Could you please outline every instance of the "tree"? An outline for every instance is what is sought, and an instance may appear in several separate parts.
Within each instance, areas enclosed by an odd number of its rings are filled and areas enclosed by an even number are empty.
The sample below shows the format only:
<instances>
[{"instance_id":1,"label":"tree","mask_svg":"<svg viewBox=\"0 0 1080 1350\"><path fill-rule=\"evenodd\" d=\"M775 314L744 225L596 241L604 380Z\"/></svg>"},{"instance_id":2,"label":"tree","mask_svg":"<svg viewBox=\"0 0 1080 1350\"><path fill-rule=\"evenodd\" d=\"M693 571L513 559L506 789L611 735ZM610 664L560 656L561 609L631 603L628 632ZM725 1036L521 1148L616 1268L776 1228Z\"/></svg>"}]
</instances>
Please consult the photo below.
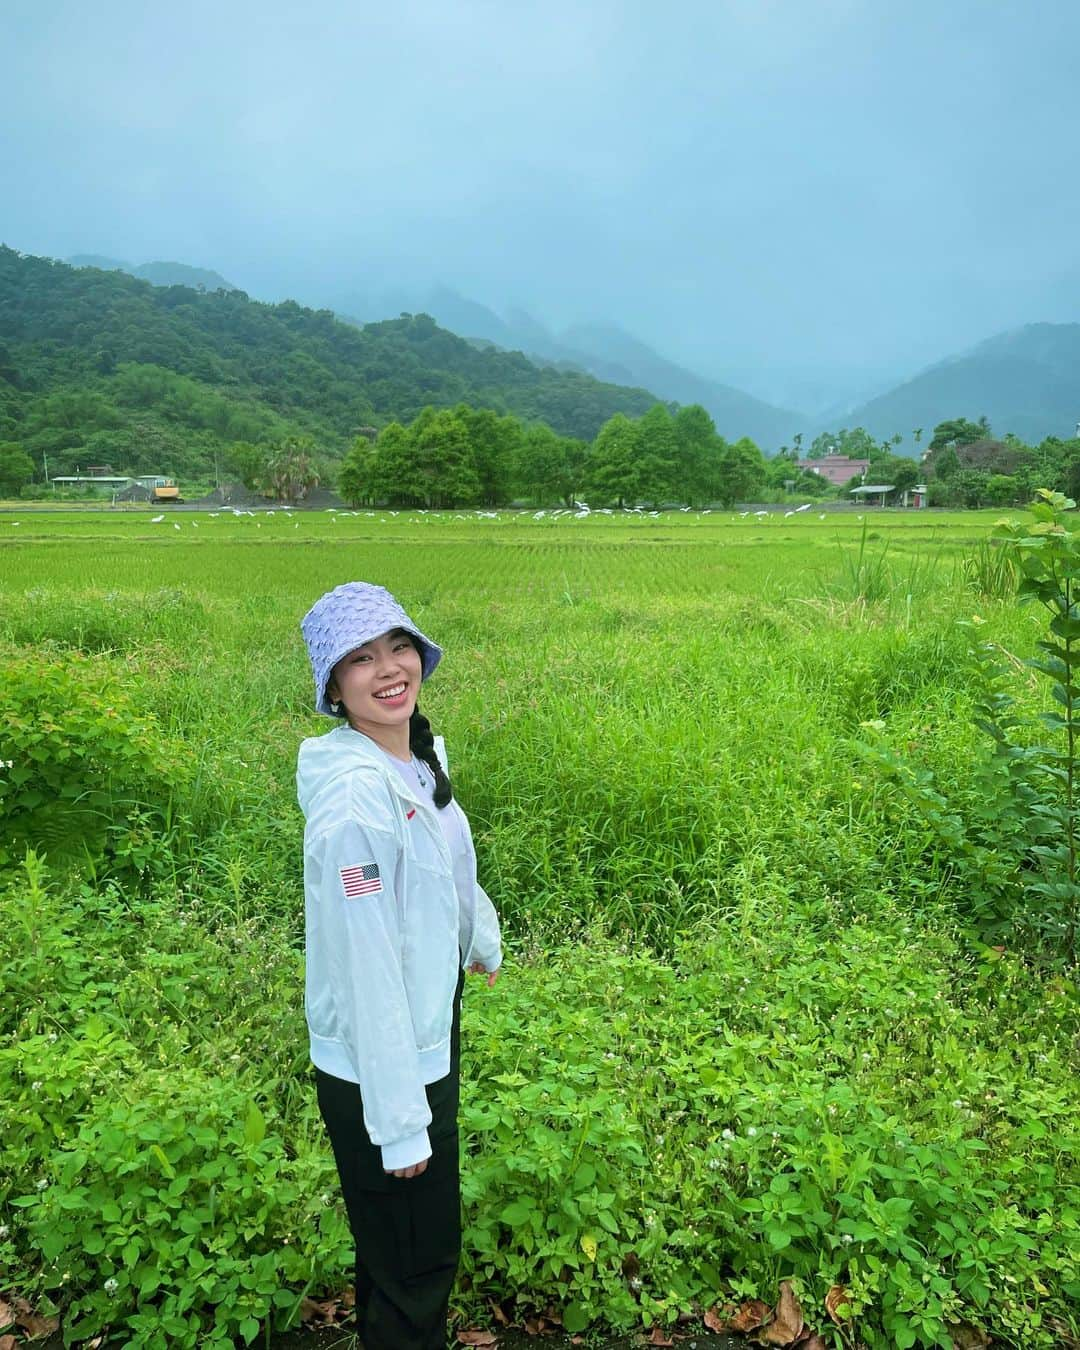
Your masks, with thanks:
<instances>
[{"instance_id":1,"label":"tree","mask_svg":"<svg viewBox=\"0 0 1080 1350\"><path fill-rule=\"evenodd\" d=\"M1 442L0 447L0 496L13 497L17 495L22 486L32 480L34 472L34 463L17 442Z\"/></svg>"},{"instance_id":2,"label":"tree","mask_svg":"<svg viewBox=\"0 0 1080 1350\"><path fill-rule=\"evenodd\" d=\"M751 439L745 437L733 444L725 444L718 458L716 500L727 507L737 501L753 500L764 484L766 476L764 459L759 448Z\"/></svg>"},{"instance_id":3,"label":"tree","mask_svg":"<svg viewBox=\"0 0 1080 1350\"><path fill-rule=\"evenodd\" d=\"M640 435L638 425L620 412L606 421L595 438L587 465L588 492L605 502L615 502L621 509L627 502L636 503L641 493L642 481L639 462Z\"/></svg>"},{"instance_id":4,"label":"tree","mask_svg":"<svg viewBox=\"0 0 1080 1350\"><path fill-rule=\"evenodd\" d=\"M272 448L267 462L263 483L266 490L279 502L291 503L303 500L320 479L314 458L314 443L310 438L290 437L280 442Z\"/></svg>"},{"instance_id":5,"label":"tree","mask_svg":"<svg viewBox=\"0 0 1080 1350\"><path fill-rule=\"evenodd\" d=\"M931 453L948 446L956 447L969 444L990 437L990 425L984 415L976 423L963 418L944 421L935 426L933 436L928 448Z\"/></svg>"},{"instance_id":6,"label":"tree","mask_svg":"<svg viewBox=\"0 0 1080 1350\"><path fill-rule=\"evenodd\" d=\"M428 507L442 507L472 504L479 499L481 489L469 440L468 429L463 419L450 409L435 413L426 408L410 429L410 439L415 460L415 482L422 504Z\"/></svg>"},{"instance_id":7,"label":"tree","mask_svg":"<svg viewBox=\"0 0 1080 1350\"><path fill-rule=\"evenodd\" d=\"M880 452L876 442L865 428L859 427L850 430L842 429L836 433L826 431L819 434L814 440L807 456L814 459L834 454L857 459L870 459Z\"/></svg>"},{"instance_id":8,"label":"tree","mask_svg":"<svg viewBox=\"0 0 1080 1350\"><path fill-rule=\"evenodd\" d=\"M675 447L673 474L675 495L691 506L700 505L714 497L717 483L717 465L721 444L712 418L701 405L694 404L679 408L673 420Z\"/></svg>"},{"instance_id":9,"label":"tree","mask_svg":"<svg viewBox=\"0 0 1080 1350\"><path fill-rule=\"evenodd\" d=\"M1022 494L1017 477L999 474L994 474L989 477L986 487L985 493L987 504L993 506L1002 507L1016 504Z\"/></svg>"},{"instance_id":10,"label":"tree","mask_svg":"<svg viewBox=\"0 0 1080 1350\"><path fill-rule=\"evenodd\" d=\"M955 447L951 445L946 445L930 458L930 467L935 478L942 481L949 481L955 478L960 471L960 462Z\"/></svg>"},{"instance_id":11,"label":"tree","mask_svg":"<svg viewBox=\"0 0 1080 1350\"><path fill-rule=\"evenodd\" d=\"M559 502L568 507L573 504L582 479L582 468L588 453L587 443L571 438L558 436L545 424L536 424L525 431L515 456L514 467L514 481L519 492L535 504L544 505Z\"/></svg>"},{"instance_id":12,"label":"tree","mask_svg":"<svg viewBox=\"0 0 1080 1350\"><path fill-rule=\"evenodd\" d=\"M383 501L393 504L420 505L419 484L415 476L410 432L400 423L395 421L386 426L380 433L366 460L368 479L366 495L373 501Z\"/></svg>"},{"instance_id":13,"label":"tree","mask_svg":"<svg viewBox=\"0 0 1080 1350\"><path fill-rule=\"evenodd\" d=\"M988 504L988 492L990 477L986 472L977 469L961 468L952 480L952 484L960 504L969 509L977 509Z\"/></svg>"},{"instance_id":14,"label":"tree","mask_svg":"<svg viewBox=\"0 0 1080 1350\"><path fill-rule=\"evenodd\" d=\"M372 501L371 485L374 477L372 468L376 453L374 446L365 435L358 435L339 467L337 481L338 492L351 508Z\"/></svg>"},{"instance_id":15,"label":"tree","mask_svg":"<svg viewBox=\"0 0 1080 1350\"><path fill-rule=\"evenodd\" d=\"M637 422L639 442L638 463L640 478L640 496L657 503L669 498L673 493L685 500L683 486L676 483L675 472L678 455L677 433L672 417L666 405L657 402Z\"/></svg>"},{"instance_id":16,"label":"tree","mask_svg":"<svg viewBox=\"0 0 1080 1350\"><path fill-rule=\"evenodd\" d=\"M922 477L920 467L914 460L901 456L891 455L877 459L873 465L873 477L871 481L875 483L890 484L900 493L911 489Z\"/></svg>"},{"instance_id":17,"label":"tree","mask_svg":"<svg viewBox=\"0 0 1080 1350\"><path fill-rule=\"evenodd\" d=\"M524 434L524 428L518 419L510 415L500 416L490 408L475 409L462 403L453 410L465 425L479 486L479 499L484 505L494 506L508 501L515 458Z\"/></svg>"},{"instance_id":18,"label":"tree","mask_svg":"<svg viewBox=\"0 0 1080 1350\"><path fill-rule=\"evenodd\" d=\"M244 441L236 441L227 447L222 457L222 465L227 475L237 477L248 490L255 491L265 479L269 454L269 448Z\"/></svg>"}]
</instances>

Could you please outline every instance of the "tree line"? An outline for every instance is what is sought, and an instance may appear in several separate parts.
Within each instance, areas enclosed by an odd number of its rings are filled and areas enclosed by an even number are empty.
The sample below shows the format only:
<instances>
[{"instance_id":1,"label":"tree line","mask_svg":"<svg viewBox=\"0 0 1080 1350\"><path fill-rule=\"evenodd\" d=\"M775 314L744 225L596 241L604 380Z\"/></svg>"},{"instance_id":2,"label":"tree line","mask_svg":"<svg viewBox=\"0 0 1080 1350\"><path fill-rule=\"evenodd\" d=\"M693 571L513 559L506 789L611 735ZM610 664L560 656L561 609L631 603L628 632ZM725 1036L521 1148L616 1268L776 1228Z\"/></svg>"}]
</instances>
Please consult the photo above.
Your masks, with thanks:
<instances>
[{"instance_id":1,"label":"tree line","mask_svg":"<svg viewBox=\"0 0 1080 1350\"><path fill-rule=\"evenodd\" d=\"M38 480L95 464L109 464L125 472L159 472L208 482L228 470L228 450L236 443L270 444L294 438L310 438L328 463L340 460L361 428L413 421L428 404L447 407L463 402L552 427L557 435L591 440L614 412L640 416L656 401L648 392L602 382L582 372L535 364L520 354L469 343L421 314L360 326L289 301L274 305L254 301L241 291L200 292L185 286L157 287L123 273L72 267L0 246L0 442L30 457Z\"/></svg>"},{"instance_id":2,"label":"tree line","mask_svg":"<svg viewBox=\"0 0 1080 1350\"><path fill-rule=\"evenodd\" d=\"M675 410L658 402L637 419L618 413L606 420L592 441L560 435L542 422L528 425L515 417L461 404L449 409L427 408L408 424L393 422L374 438L358 437L342 462L337 477L337 491L352 505L379 503L424 508L470 505L499 506L515 501L572 507L578 501L621 507L637 505L728 503L752 495L768 481L767 463L760 449L746 438L730 444L718 432L709 414L697 404Z\"/></svg>"}]
</instances>

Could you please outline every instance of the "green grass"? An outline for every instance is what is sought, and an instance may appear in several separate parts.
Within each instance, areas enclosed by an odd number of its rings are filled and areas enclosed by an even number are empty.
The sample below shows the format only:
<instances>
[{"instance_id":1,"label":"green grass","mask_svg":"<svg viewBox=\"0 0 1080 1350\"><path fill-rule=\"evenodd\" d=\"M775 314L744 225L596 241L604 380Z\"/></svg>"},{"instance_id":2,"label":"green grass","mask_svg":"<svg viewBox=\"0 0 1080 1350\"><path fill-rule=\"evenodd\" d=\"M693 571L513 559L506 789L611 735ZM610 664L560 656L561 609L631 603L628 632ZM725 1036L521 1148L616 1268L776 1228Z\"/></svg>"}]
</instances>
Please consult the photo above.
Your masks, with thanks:
<instances>
[{"instance_id":1,"label":"green grass","mask_svg":"<svg viewBox=\"0 0 1080 1350\"><path fill-rule=\"evenodd\" d=\"M136 884L53 876L39 889L37 937L23 933L29 882L14 878L3 902L7 968L24 972L0 1042L0 1176L0 1259L31 1293L79 1299L95 1327L112 1318L151 1346L154 1318L214 1316L230 1334L294 1307L300 1288L330 1288L345 1278L346 1244L329 1158L312 1105L300 1004L301 820L292 791L297 741L328 726L314 714L298 618L322 591L354 577L387 584L448 653L423 703L448 745L455 788L474 824L483 877L504 916L510 953L506 978L491 997L472 989L466 1013L467 1259L456 1307L571 1305L575 1316L622 1326L745 1294L775 1300L778 1279L795 1276L816 1325L830 1284L846 1283L867 1345L950 1345L953 1323L975 1322L1013 1346L1051 1345L1079 1301L1080 1158L1076 981L1039 975L1020 955L988 956L965 937L965 895L916 814L852 747L863 722L884 721L890 741L948 786L964 787L977 749L964 618L1019 659L1033 652L1039 624L973 562L998 513L829 515L479 518L471 513L265 516L0 515L0 642L92 657L113 672L193 765L178 812L193 824ZM128 1193L114 1135L151 1129L145 1120L108 1114L155 1102L170 1168L198 1188L215 1151L185 1151L183 1123L217 1110L228 1184L236 1173L236 1250L201 1231L193 1247L213 1254L214 1278L200 1285L186 1246L122 1256L147 1197L132 1196L93 1260L76 1254L109 1185ZM24 1129L31 1082L60 1083L46 1129ZM269 1180L262 1208L239 1196L247 1167ZM141 1165L155 1194L169 1181L146 1138ZM641 1260L642 1289L630 1292L620 1272L628 1250ZM87 1025L119 1046L106 1069L87 1038ZM250 1102L266 1125L265 1139L244 1143ZM123 1283L114 1305L100 1291L112 1269ZM1020 699L1037 707L1039 690L1018 676ZM69 1158L79 1146L88 1156L80 1178Z\"/></svg>"}]
</instances>

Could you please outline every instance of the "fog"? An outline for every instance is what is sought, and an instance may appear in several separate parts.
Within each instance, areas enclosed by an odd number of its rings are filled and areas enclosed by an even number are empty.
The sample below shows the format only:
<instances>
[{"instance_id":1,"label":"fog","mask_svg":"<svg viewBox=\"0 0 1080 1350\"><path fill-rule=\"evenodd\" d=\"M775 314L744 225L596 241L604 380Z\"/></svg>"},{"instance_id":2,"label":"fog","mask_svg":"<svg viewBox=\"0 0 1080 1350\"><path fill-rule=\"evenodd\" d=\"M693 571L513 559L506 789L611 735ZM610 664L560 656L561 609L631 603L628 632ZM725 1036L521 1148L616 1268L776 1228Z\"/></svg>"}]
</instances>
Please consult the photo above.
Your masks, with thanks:
<instances>
[{"instance_id":1,"label":"fog","mask_svg":"<svg viewBox=\"0 0 1080 1350\"><path fill-rule=\"evenodd\" d=\"M501 312L516 304L556 329L578 321L612 321L697 371L788 404L852 396L1005 328L1034 320L1080 321L1080 130L1076 99L1080 9L1072 0L1013 3L846 0L691 0L660 6L635 0L356 3L192 3L177 8L114 0L93 7L67 0L7 0L0 240L29 254L101 253L137 263L163 258L215 269L253 295L329 304L441 283Z\"/></svg>"}]
</instances>

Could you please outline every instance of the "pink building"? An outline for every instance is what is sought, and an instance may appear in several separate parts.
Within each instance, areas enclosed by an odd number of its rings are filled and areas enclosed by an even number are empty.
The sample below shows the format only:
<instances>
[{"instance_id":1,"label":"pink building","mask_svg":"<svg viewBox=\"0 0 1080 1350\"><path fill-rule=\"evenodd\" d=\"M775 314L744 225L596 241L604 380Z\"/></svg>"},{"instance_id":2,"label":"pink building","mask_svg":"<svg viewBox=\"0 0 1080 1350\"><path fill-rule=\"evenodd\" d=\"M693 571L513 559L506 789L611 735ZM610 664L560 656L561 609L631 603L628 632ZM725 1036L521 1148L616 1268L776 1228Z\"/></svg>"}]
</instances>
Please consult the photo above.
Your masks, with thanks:
<instances>
[{"instance_id":1,"label":"pink building","mask_svg":"<svg viewBox=\"0 0 1080 1350\"><path fill-rule=\"evenodd\" d=\"M826 455L817 459L800 460L798 465L800 469L819 475L833 485L842 486L849 482L853 477L865 475L869 467L869 459L854 459L839 455Z\"/></svg>"}]
</instances>

